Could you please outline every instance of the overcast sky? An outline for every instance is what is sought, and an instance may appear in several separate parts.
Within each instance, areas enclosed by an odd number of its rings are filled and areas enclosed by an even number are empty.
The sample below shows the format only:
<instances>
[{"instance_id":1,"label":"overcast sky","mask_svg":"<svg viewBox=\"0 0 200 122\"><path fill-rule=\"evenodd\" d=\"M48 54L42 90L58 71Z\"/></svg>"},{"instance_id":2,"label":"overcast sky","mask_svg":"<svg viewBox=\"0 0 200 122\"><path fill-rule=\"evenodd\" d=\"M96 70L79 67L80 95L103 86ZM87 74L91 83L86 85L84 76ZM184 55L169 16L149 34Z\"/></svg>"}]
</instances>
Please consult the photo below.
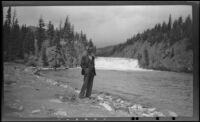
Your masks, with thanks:
<instances>
[{"instance_id":1,"label":"overcast sky","mask_svg":"<svg viewBox=\"0 0 200 122\"><path fill-rule=\"evenodd\" d=\"M42 6L38 7L34 6L24 7L13 7L16 11L18 20L20 25L23 24L37 26L39 18L42 16L45 22L51 21L57 28L61 20L63 24L67 15L69 19L74 26L75 31L80 32L81 30L86 33L87 37L92 39L94 43L97 47L102 47L106 46L120 43L125 42L127 38L129 38L135 34L139 32L143 32L145 29L154 27L158 23L162 23L163 21L168 22L169 15L172 14L172 20L176 19L180 16L182 16L184 20L189 14L192 19L192 6L185 6L181 5L177 6L150 6L144 5L146 6L50 6L46 7ZM3 9L4 17L7 11L7 6Z\"/></svg>"}]
</instances>

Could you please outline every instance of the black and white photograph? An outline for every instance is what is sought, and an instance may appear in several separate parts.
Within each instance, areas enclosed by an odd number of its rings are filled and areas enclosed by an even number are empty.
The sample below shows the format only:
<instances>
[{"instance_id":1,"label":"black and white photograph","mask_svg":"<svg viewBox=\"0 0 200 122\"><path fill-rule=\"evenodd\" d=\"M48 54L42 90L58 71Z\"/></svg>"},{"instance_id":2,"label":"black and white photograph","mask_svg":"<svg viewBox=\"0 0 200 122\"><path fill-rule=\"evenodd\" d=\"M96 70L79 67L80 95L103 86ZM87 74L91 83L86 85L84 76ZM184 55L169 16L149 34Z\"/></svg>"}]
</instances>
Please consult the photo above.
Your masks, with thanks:
<instances>
[{"instance_id":1,"label":"black and white photograph","mask_svg":"<svg viewBox=\"0 0 200 122\"><path fill-rule=\"evenodd\" d=\"M87 6L87 5L30 6L15 6L10 5L2 7L2 25L3 47L2 51L3 61L3 103L2 116L5 120L13 118L16 119L30 118L34 120L38 118L69 118L127 117L193 117L193 99L194 67L193 63L194 57L193 40L193 21L192 6L186 5L94 5Z\"/></svg>"}]
</instances>

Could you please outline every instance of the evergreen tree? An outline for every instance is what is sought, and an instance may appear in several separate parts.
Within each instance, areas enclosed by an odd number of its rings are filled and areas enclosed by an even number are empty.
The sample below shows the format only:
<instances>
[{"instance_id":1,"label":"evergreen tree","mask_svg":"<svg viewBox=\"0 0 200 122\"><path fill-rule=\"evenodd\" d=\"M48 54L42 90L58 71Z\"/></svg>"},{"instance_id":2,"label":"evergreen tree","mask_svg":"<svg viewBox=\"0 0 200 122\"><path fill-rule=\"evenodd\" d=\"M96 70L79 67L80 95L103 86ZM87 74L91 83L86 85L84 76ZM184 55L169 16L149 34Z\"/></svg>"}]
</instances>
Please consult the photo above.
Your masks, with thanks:
<instances>
[{"instance_id":1,"label":"evergreen tree","mask_svg":"<svg viewBox=\"0 0 200 122\"><path fill-rule=\"evenodd\" d=\"M41 51L42 45L42 44L44 41L46 37L45 34L45 27L44 29L45 25L44 20L43 21L42 16L39 20L39 26L37 30L37 34L38 46L38 51Z\"/></svg>"},{"instance_id":2,"label":"evergreen tree","mask_svg":"<svg viewBox=\"0 0 200 122\"><path fill-rule=\"evenodd\" d=\"M187 37L191 38L192 34L192 21L190 17L191 16L188 16L183 24L183 26L184 36Z\"/></svg>"},{"instance_id":3,"label":"evergreen tree","mask_svg":"<svg viewBox=\"0 0 200 122\"><path fill-rule=\"evenodd\" d=\"M94 45L92 41L92 39L90 39L88 45L92 47L94 47Z\"/></svg>"},{"instance_id":4,"label":"evergreen tree","mask_svg":"<svg viewBox=\"0 0 200 122\"><path fill-rule=\"evenodd\" d=\"M42 58L43 66L46 66L44 67L48 66L48 64L46 52L46 48L44 47L43 46L41 50L42 54Z\"/></svg>"},{"instance_id":5,"label":"evergreen tree","mask_svg":"<svg viewBox=\"0 0 200 122\"><path fill-rule=\"evenodd\" d=\"M148 67L149 63L149 57L147 49L145 49L144 52L144 66L147 67Z\"/></svg>"},{"instance_id":6,"label":"evergreen tree","mask_svg":"<svg viewBox=\"0 0 200 122\"><path fill-rule=\"evenodd\" d=\"M68 16L67 15L65 22L63 30L63 35L62 35L66 42L70 42L71 41L70 37L71 31L71 24L70 24Z\"/></svg>"},{"instance_id":7,"label":"evergreen tree","mask_svg":"<svg viewBox=\"0 0 200 122\"><path fill-rule=\"evenodd\" d=\"M44 21L41 16L40 20L39 18L39 23L37 28L35 30L35 27L31 26L30 27L26 27L26 25L19 26L16 12L15 10L12 17L11 14L11 7L9 7L7 12L6 19L3 26L3 30L4 54L4 59L12 61L17 58L25 59L29 59L27 61L31 60L34 54L37 56L34 60L35 61L41 61L42 58L42 62L37 62L39 63L43 63L43 66L48 66L49 64L49 60L48 49L50 50L48 46L48 40L50 41L50 45L53 50L56 50L55 56L53 57L57 58L57 53L59 56L59 62L61 62L60 58L61 59L64 59L63 62L69 66L74 66L78 61L80 56L84 49L86 45L90 44L94 47L92 40L88 41L86 35L87 34L80 33L74 32L74 26L69 22L69 18L67 17L64 24L64 27L62 27L62 23L60 23L59 29L54 30L54 25L53 25L50 20L47 27L48 28L46 32L45 28L45 24ZM62 47L60 43L61 41L59 40L64 40L65 43Z\"/></svg>"},{"instance_id":8,"label":"evergreen tree","mask_svg":"<svg viewBox=\"0 0 200 122\"><path fill-rule=\"evenodd\" d=\"M13 24L13 27L16 22L16 10L14 9L12 20L12 26Z\"/></svg>"},{"instance_id":9,"label":"evergreen tree","mask_svg":"<svg viewBox=\"0 0 200 122\"><path fill-rule=\"evenodd\" d=\"M164 21L162 24L162 31L163 33L167 32L167 28L168 28L166 23Z\"/></svg>"},{"instance_id":10,"label":"evergreen tree","mask_svg":"<svg viewBox=\"0 0 200 122\"><path fill-rule=\"evenodd\" d=\"M19 42L20 50L20 58L24 59L25 47L26 47L25 42L26 38L25 40L26 36L26 34L28 30L26 27L26 25L22 25L20 32L20 44Z\"/></svg>"},{"instance_id":11,"label":"evergreen tree","mask_svg":"<svg viewBox=\"0 0 200 122\"><path fill-rule=\"evenodd\" d=\"M55 34L54 36L54 25L50 22L52 21L49 21L47 33L48 38L50 42L50 46L51 46L55 45L54 38Z\"/></svg>"},{"instance_id":12,"label":"evergreen tree","mask_svg":"<svg viewBox=\"0 0 200 122\"><path fill-rule=\"evenodd\" d=\"M171 15L170 13L168 24L168 31L171 31L172 21Z\"/></svg>"},{"instance_id":13,"label":"evergreen tree","mask_svg":"<svg viewBox=\"0 0 200 122\"><path fill-rule=\"evenodd\" d=\"M11 6L9 6L8 11L7 9L6 22L5 22L10 28L11 26Z\"/></svg>"},{"instance_id":14,"label":"evergreen tree","mask_svg":"<svg viewBox=\"0 0 200 122\"><path fill-rule=\"evenodd\" d=\"M188 16L183 24L183 34L185 38L188 38L187 44L187 48L185 49L189 50L192 49L193 51L193 46L192 31L192 21L190 17L191 16Z\"/></svg>"},{"instance_id":15,"label":"evergreen tree","mask_svg":"<svg viewBox=\"0 0 200 122\"><path fill-rule=\"evenodd\" d=\"M18 22L18 21L15 17L17 16L13 16L14 19L13 20L11 31L11 37L10 35L11 40L11 44L13 45L10 45L11 51L11 55L10 55L13 61L16 57L17 59L19 56L20 50L19 52L20 48L20 44L19 46L20 40L20 28Z\"/></svg>"},{"instance_id":16,"label":"evergreen tree","mask_svg":"<svg viewBox=\"0 0 200 122\"><path fill-rule=\"evenodd\" d=\"M4 33L3 32L4 38L3 40L4 44L4 59L6 60L10 60L11 51L10 44L11 46L11 41L10 37L11 33L11 7L10 5L7 11L6 19L3 27Z\"/></svg>"}]
</instances>

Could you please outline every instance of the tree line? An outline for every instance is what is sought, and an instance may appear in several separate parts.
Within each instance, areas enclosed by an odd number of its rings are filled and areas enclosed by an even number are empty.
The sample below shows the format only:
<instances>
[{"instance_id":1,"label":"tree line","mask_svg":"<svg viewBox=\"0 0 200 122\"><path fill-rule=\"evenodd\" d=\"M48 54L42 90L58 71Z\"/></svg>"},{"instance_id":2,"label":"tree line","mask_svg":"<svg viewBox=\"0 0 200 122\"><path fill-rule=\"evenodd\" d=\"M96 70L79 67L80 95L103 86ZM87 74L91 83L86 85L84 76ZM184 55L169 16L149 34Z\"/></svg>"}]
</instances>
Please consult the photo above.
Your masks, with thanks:
<instances>
[{"instance_id":1,"label":"tree line","mask_svg":"<svg viewBox=\"0 0 200 122\"><path fill-rule=\"evenodd\" d=\"M96 49L91 39L88 39L86 35L82 31L79 33L74 31L74 27L69 20L68 15L65 20L64 25L60 22L59 28L55 28L53 23L50 21L47 23L45 23L42 17L39 18L37 26L26 26L26 24L20 26L18 21L15 9L12 13L11 7L8 8L5 20L3 24L3 44L4 48L3 50L4 54L3 55L4 61L10 61L21 60L25 63L36 66L38 65L43 66L63 66L72 67L79 64L81 56L87 46L90 45L94 47L94 53Z\"/></svg>"},{"instance_id":2,"label":"tree line","mask_svg":"<svg viewBox=\"0 0 200 122\"><path fill-rule=\"evenodd\" d=\"M180 17L172 22L172 18L169 14L169 19L167 23L165 21L161 23L156 24L153 28L149 29L146 30L141 33L136 34L132 36L133 37L127 39L125 43L118 44L113 46L107 47L100 49L97 50L97 55L100 56L108 56L125 57L138 59L140 67L144 68L153 69L166 70L182 72L192 72L193 70L193 50L192 27L192 20L190 16L187 16L185 20L184 21L182 17Z\"/></svg>"}]
</instances>

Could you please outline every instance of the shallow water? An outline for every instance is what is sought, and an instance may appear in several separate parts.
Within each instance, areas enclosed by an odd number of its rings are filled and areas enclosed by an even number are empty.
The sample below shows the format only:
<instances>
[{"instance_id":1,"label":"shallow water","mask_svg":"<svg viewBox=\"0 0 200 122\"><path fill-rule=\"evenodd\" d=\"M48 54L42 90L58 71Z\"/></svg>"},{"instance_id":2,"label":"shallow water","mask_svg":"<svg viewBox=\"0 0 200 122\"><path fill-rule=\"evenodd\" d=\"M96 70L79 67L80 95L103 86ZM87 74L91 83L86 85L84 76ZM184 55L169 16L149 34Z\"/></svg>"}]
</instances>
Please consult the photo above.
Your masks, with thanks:
<instances>
[{"instance_id":1,"label":"shallow water","mask_svg":"<svg viewBox=\"0 0 200 122\"><path fill-rule=\"evenodd\" d=\"M192 116L193 112L193 76L192 74L161 71L125 71L103 70L97 70L96 72L97 74L94 79L93 91L104 92L116 95L136 103L149 107L155 107L161 111L165 111L168 110L173 111L180 116ZM69 84L76 86L80 90L81 86L83 82L83 77L81 74L81 69L67 69L69 70L51 71L42 71L50 76L54 76L66 79L66 82L71 83Z\"/></svg>"}]
</instances>

